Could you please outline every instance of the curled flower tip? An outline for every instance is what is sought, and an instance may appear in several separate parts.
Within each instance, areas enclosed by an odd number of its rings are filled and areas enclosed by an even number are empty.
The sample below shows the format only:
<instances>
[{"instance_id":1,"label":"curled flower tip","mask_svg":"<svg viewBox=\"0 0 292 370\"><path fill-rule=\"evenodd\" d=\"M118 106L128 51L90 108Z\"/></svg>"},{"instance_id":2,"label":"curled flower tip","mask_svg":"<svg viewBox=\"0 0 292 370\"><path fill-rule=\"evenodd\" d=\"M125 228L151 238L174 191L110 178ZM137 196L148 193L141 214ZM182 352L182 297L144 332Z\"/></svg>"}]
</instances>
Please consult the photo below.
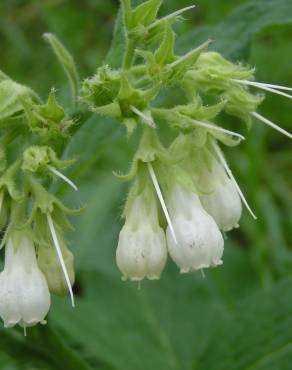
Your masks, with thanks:
<instances>
[{"instance_id":1,"label":"curled flower tip","mask_svg":"<svg viewBox=\"0 0 292 370\"><path fill-rule=\"evenodd\" d=\"M73 183L73 181L68 178L63 174L55 168L51 166L49 166L50 171L63 180L76 191L78 191L78 187Z\"/></svg>"},{"instance_id":2,"label":"curled flower tip","mask_svg":"<svg viewBox=\"0 0 292 370\"><path fill-rule=\"evenodd\" d=\"M257 218L253 211L251 209L247 201L238 184L222 153L218 145L214 142L212 142L212 145L219 159L227 174L234 184L235 187L242 201L253 218L256 220Z\"/></svg>"},{"instance_id":3,"label":"curled flower tip","mask_svg":"<svg viewBox=\"0 0 292 370\"><path fill-rule=\"evenodd\" d=\"M277 85L272 85L259 83L246 80L239 80L233 79L233 81L240 83L244 85L253 86L266 91L286 97L290 99L292 99L292 95L290 95L281 91L277 91L280 90L280 89L274 88L271 86L279 86ZM288 89L290 92L290 88L282 87L281 89Z\"/></svg>"},{"instance_id":4,"label":"curled flower tip","mask_svg":"<svg viewBox=\"0 0 292 370\"><path fill-rule=\"evenodd\" d=\"M240 138L241 140L245 140L245 137L242 135L232 131L216 126L215 126L211 124L199 121L194 121L197 126L206 127L204 128L210 129L216 131L222 132L226 134Z\"/></svg>"},{"instance_id":5,"label":"curled flower tip","mask_svg":"<svg viewBox=\"0 0 292 370\"><path fill-rule=\"evenodd\" d=\"M162 208L164 214L168 224L170 230L174 240L176 244L178 244L173 225L167 208L158 182L156 175L153 168L152 164L148 162L147 165L150 176L156 192Z\"/></svg>"},{"instance_id":6,"label":"curled flower tip","mask_svg":"<svg viewBox=\"0 0 292 370\"><path fill-rule=\"evenodd\" d=\"M286 136L290 138L292 138L292 134L282 128L266 118L255 112L252 112L251 115L255 117L255 118L269 126L285 135Z\"/></svg>"},{"instance_id":7,"label":"curled flower tip","mask_svg":"<svg viewBox=\"0 0 292 370\"><path fill-rule=\"evenodd\" d=\"M130 106L131 111L141 118L142 121L149 126L153 128L157 127L156 126L153 120L150 116L148 116L144 113L140 111L140 110L133 106Z\"/></svg>"},{"instance_id":8,"label":"curled flower tip","mask_svg":"<svg viewBox=\"0 0 292 370\"><path fill-rule=\"evenodd\" d=\"M50 231L56 251L59 260L64 276L69 292L71 299L72 307L75 307L74 296L68 273L61 250L59 242L54 225L52 218L50 214L51 213L47 213L47 219Z\"/></svg>"}]
</instances>

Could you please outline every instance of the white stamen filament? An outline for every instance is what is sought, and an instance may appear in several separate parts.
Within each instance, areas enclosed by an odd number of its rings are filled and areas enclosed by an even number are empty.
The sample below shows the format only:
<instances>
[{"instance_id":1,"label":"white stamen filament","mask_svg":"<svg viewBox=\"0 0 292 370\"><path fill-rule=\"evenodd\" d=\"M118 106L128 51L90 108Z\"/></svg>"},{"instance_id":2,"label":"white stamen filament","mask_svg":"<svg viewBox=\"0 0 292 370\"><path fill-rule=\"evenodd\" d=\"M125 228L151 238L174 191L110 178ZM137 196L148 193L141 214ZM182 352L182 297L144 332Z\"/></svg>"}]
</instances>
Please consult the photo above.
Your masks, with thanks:
<instances>
[{"instance_id":1,"label":"white stamen filament","mask_svg":"<svg viewBox=\"0 0 292 370\"><path fill-rule=\"evenodd\" d=\"M273 128L278 131L290 138L292 138L292 134L280 127L271 121L266 118L255 112L253 112L250 114L262 122Z\"/></svg>"},{"instance_id":2,"label":"white stamen filament","mask_svg":"<svg viewBox=\"0 0 292 370\"><path fill-rule=\"evenodd\" d=\"M55 229L52 218L50 214L51 213L47 213L47 218L49 227L54 244L56 251L64 276L70 295L71 299L72 307L75 307L74 297L72 288L68 273L66 267L62 254L60 246Z\"/></svg>"},{"instance_id":3,"label":"white stamen filament","mask_svg":"<svg viewBox=\"0 0 292 370\"><path fill-rule=\"evenodd\" d=\"M151 117L148 116L139 110L135 107L134 106L130 106L131 111L140 117L144 123L145 123L151 127L154 128L156 127L154 122Z\"/></svg>"},{"instance_id":4,"label":"white stamen filament","mask_svg":"<svg viewBox=\"0 0 292 370\"><path fill-rule=\"evenodd\" d=\"M266 91L272 92L272 93L280 95L286 97L290 99L292 99L292 95L290 95L281 91L278 91L277 89L269 87L268 85L254 82L255 83L251 82L251 84L249 81L241 80L233 80L233 81L241 83L245 85L250 85Z\"/></svg>"},{"instance_id":5,"label":"white stamen filament","mask_svg":"<svg viewBox=\"0 0 292 370\"><path fill-rule=\"evenodd\" d=\"M212 142L212 145L221 163L229 177L231 179L235 186L242 201L251 215L254 219L258 219L257 218L253 212L248 204L246 199L241 190L235 178L232 173L232 172L227 163L218 145L214 142Z\"/></svg>"},{"instance_id":6,"label":"white stamen filament","mask_svg":"<svg viewBox=\"0 0 292 370\"><path fill-rule=\"evenodd\" d=\"M147 165L151 179L153 183L155 189L159 200L166 219L168 224L174 240L176 244L178 244L177 240L173 226L169 213L164 200L163 197L157 178L151 163L148 162Z\"/></svg>"},{"instance_id":7,"label":"white stamen filament","mask_svg":"<svg viewBox=\"0 0 292 370\"><path fill-rule=\"evenodd\" d=\"M254 81L244 80L232 79L232 81L247 85L255 86L260 87L266 87L279 90L292 91L292 87L290 87L274 84L263 83Z\"/></svg>"},{"instance_id":8,"label":"white stamen filament","mask_svg":"<svg viewBox=\"0 0 292 370\"><path fill-rule=\"evenodd\" d=\"M154 27L158 24L162 22L166 21L171 18L176 17L183 13L196 7L196 5L192 5L178 10L164 17L157 20L148 27L148 30L152 29Z\"/></svg>"},{"instance_id":9,"label":"white stamen filament","mask_svg":"<svg viewBox=\"0 0 292 370\"><path fill-rule=\"evenodd\" d=\"M240 138L241 140L245 140L245 137L240 134L237 133L220 127L200 121L195 120L193 121L196 125L217 131L225 133L229 135L235 136Z\"/></svg>"},{"instance_id":10,"label":"white stamen filament","mask_svg":"<svg viewBox=\"0 0 292 370\"><path fill-rule=\"evenodd\" d=\"M74 181L72 181L59 171L55 168L51 166L48 166L48 167L52 173L53 173L57 176L59 177L64 181L76 191L78 191L78 190L77 186L72 182Z\"/></svg>"}]
</instances>

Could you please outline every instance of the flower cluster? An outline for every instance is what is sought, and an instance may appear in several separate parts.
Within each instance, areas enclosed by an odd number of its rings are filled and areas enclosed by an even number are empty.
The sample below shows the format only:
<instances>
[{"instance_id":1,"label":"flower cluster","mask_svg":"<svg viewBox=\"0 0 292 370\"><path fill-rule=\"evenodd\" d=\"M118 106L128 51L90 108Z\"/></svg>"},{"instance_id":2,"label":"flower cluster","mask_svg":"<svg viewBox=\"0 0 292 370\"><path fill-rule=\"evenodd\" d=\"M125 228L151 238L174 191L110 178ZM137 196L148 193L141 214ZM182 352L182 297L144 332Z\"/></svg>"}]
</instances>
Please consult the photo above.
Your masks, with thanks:
<instances>
[{"instance_id":1,"label":"flower cluster","mask_svg":"<svg viewBox=\"0 0 292 370\"><path fill-rule=\"evenodd\" d=\"M291 98L286 92L292 88L255 82L254 69L244 64L229 62L219 53L208 50L209 40L183 55L176 55L174 25L191 6L159 18L158 13L162 0L148 0L133 9L130 0L122 0L123 24L120 39L125 38L125 48L121 67L116 69L109 65L100 66L94 76L83 81L78 104L74 117L88 116L87 110L113 118L123 124L129 139L137 128L142 135L128 175L116 174L121 180L133 180L123 212L125 223L119 235L116 259L124 279L139 281L145 278L158 279L163 271L169 254L182 273L221 265L224 247L223 234L239 226L243 203L252 216L256 218L237 183L221 149L221 145L236 146L244 139L243 135L221 126L228 115L251 126L254 122L266 124L291 138L291 134L258 113L257 109L264 98L258 89ZM51 180L58 177L77 191L76 185L61 172L72 162L61 158L65 143L70 137L70 129L74 122L57 100L55 90L51 91L45 104L32 89L15 82L0 70L0 227L3 232L1 247L5 247L5 264L0 276L0 314L6 328L18 324L25 328L45 321L50 305L50 293L62 295L69 293L74 307L74 258L66 243L65 232L71 228L67 215L73 213L50 190ZM73 58L54 35L46 34L45 39L49 42L70 80L75 109L79 92L79 82ZM173 90L178 100L173 102ZM167 129L167 135L160 140Z\"/></svg>"},{"instance_id":2,"label":"flower cluster","mask_svg":"<svg viewBox=\"0 0 292 370\"><path fill-rule=\"evenodd\" d=\"M5 247L5 255L4 268L0 275L0 314L6 328L12 327L18 324L25 329L38 323L44 323L49 310L51 301L50 293L64 295L70 293L73 306L74 302L72 287L74 280L74 273L73 256L66 244L64 236L64 231L71 228L66 215L73 212L66 208L59 199L48 191L52 179L59 177L67 182L76 189L75 185L60 171L72 162L59 159L54 148L65 135L72 122L56 99L54 90L52 90L46 103L42 103L39 98L32 90L13 81L7 76L0 72L0 128L1 132L0 145L0 221L3 232L1 247Z\"/></svg>"},{"instance_id":3,"label":"flower cluster","mask_svg":"<svg viewBox=\"0 0 292 370\"><path fill-rule=\"evenodd\" d=\"M254 82L254 68L240 63L231 63L218 53L208 50L209 40L184 55L175 55L175 38L174 25L191 6L180 10L161 18L157 17L162 0L148 0L133 9L130 0L123 0L123 22L126 45L122 67L115 69L108 65L100 67L94 76L85 80L82 87L82 98L92 112L111 117L125 125L129 138L140 123L143 131L139 147L135 155L132 167L128 175L116 175L123 180L135 180L128 196L123 215L125 222L120 233L116 256L117 264L123 275L123 279L140 280L144 278L157 279L165 266L167 250L182 273L222 265L224 242L222 234L239 226L243 203L254 218L256 217L247 202L226 161L220 145L237 146L245 137L222 126L227 114L251 127L254 122L261 122L281 132L291 138L291 134L258 113L257 109L265 96L255 91L259 89L292 98L282 90L292 90L283 86ZM170 127L172 140L164 146L158 139L158 130L163 127L163 132ZM175 104L165 103L165 96L171 96L174 89L178 98Z\"/></svg>"}]
</instances>

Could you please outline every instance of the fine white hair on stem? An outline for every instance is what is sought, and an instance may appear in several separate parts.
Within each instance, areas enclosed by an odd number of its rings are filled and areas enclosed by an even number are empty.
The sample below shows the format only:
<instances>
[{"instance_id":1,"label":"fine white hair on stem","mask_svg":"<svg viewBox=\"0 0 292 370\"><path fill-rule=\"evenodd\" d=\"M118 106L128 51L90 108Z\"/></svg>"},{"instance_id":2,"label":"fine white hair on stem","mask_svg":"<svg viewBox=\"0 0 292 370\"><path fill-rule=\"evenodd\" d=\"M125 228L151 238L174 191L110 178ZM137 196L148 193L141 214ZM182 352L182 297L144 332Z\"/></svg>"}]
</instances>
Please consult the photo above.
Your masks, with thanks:
<instances>
[{"instance_id":1,"label":"fine white hair on stem","mask_svg":"<svg viewBox=\"0 0 292 370\"><path fill-rule=\"evenodd\" d=\"M292 138L292 134L282 128L266 118L256 112L252 112L251 115L255 117L255 118L269 126L285 135L286 136L290 138Z\"/></svg>"},{"instance_id":2,"label":"fine white hair on stem","mask_svg":"<svg viewBox=\"0 0 292 370\"><path fill-rule=\"evenodd\" d=\"M50 231L56 251L59 260L64 276L70 295L71 299L72 307L75 307L74 297L72 288L68 273L66 267L62 254L59 242L54 225L52 218L50 214L51 213L47 213L47 219Z\"/></svg>"},{"instance_id":3,"label":"fine white hair on stem","mask_svg":"<svg viewBox=\"0 0 292 370\"><path fill-rule=\"evenodd\" d=\"M252 82L245 80L237 80L233 79L233 81L246 85L248 85L253 86L266 91L286 97L290 99L292 99L292 95L290 95L281 91L279 91L275 88L273 88L267 84L258 83L256 82Z\"/></svg>"},{"instance_id":4,"label":"fine white hair on stem","mask_svg":"<svg viewBox=\"0 0 292 370\"><path fill-rule=\"evenodd\" d=\"M154 27L158 24L162 22L166 21L171 18L176 17L187 11L192 9L196 7L196 5L192 5L178 10L168 15L157 20L148 27L148 30L152 29Z\"/></svg>"},{"instance_id":5,"label":"fine white hair on stem","mask_svg":"<svg viewBox=\"0 0 292 370\"><path fill-rule=\"evenodd\" d=\"M152 165L152 164L148 162L147 165L150 176L152 181L159 200L164 214L168 224L174 240L176 244L178 244L177 240L173 226L169 213L164 200L163 197L158 181Z\"/></svg>"},{"instance_id":6,"label":"fine white hair on stem","mask_svg":"<svg viewBox=\"0 0 292 370\"><path fill-rule=\"evenodd\" d=\"M239 186L235 178L232 173L232 172L227 163L217 143L213 141L212 144L213 147L219 159L227 174L234 184L241 199L244 204L251 215L254 219L258 219L257 218L253 212L248 204L246 199Z\"/></svg>"},{"instance_id":7,"label":"fine white hair on stem","mask_svg":"<svg viewBox=\"0 0 292 370\"><path fill-rule=\"evenodd\" d=\"M76 191L78 191L78 189L76 185L74 184L72 180L71 180L62 173L55 168L51 166L49 166L50 171L60 178L64 181Z\"/></svg>"},{"instance_id":8,"label":"fine white hair on stem","mask_svg":"<svg viewBox=\"0 0 292 370\"><path fill-rule=\"evenodd\" d=\"M193 122L198 126L204 127L208 129L213 129L211 130L222 132L229 135L238 137L239 138L242 140L245 140L245 137L240 134L237 133L223 128L221 127L215 126L211 124L200 121L194 120Z\"/></svg>"},{"instance_id":9,"label":"fine white hair on stem","mask_svg":"<svg viewBox=\"0 0 292 370\"><path fill-rule=\"evenodd\" d=\"M284 86L275 84L271 84L259 82L246 80L232 79L231 79L232 81L247 85L259 87L266 87L278 90L291 91L292 91L292 87Z\"/></svg>"},{"instance_id":10,"label":"fine white hair on stem","mask_svg":"<svg viewBox=\"0 0 292 370\"><path fill-rule=\"evenodd\" d=\"M131 111L140 117L144 123L145 123L151 127L154 128L156 127L154 122L152 118L149 116L148 116L135 107L134 106L130 106Z\"/></svg>"}]
</instances>

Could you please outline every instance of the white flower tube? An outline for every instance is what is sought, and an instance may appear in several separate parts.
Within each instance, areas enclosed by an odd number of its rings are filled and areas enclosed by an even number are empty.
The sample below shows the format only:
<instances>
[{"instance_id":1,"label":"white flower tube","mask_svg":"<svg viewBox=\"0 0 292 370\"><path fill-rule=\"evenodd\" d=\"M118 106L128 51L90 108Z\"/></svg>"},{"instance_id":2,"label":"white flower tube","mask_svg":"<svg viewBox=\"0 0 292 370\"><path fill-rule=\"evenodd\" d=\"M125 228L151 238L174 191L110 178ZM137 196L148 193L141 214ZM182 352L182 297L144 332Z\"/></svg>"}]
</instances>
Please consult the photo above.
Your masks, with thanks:
<instances>
[{"instance_id":1,"label":"white flower tube","mask_svg":"<svg viewBox=\"0 0 292 370\"><path fill-rule=\"evenodd\" d=\"M224 247L224 243L223 238L213 218L203 209L198 196L194 193L186 189L180 185L176 185L173 189L171 193L168 205L172 219L176 237L177 237L177 244L174 240L169 228L167 228L167 240L169 253L174 261L180 269L180 273L186 273L192 270L196 270L216 266L222 264L222 258Z\"/></svg>"},{"instance_id":2,"label":"white flower tube","mask_svg":"<svg viewBox=\"0 0 292 370\"><path fill-rule=\"evenodd\" d=\"M214 158L212 158L212 169L205 168L200 179L202 190L207 193L199 197L204 208L214 219L219 227L223 231L229 231L232 229L237 227L242 213L242 206L240 197L236 188L232 180L227 175L220 163Z\"/></svg>"},{"instance_id":3,"label":"white flower tube","mask_svg":"<svg viewBox=\"0 0 292 370\"><path fill-rule=\"evenodd\" d=\"M120 232L118 245L116 253L116 261L119 268L123 275L123 280L129 279L135 281L139 281L146 277L151 280L159 279L160 275L164 268L167 257L167 252L165 236L163 229L159 225L158 220L156 203L153 201L147 204L142 196L137 196L134 200L126 216L126 222Z\"/></svg>"},{"instance_id":4,"label":"white flower tube","mask_svg":"<svg viewBox=\"0 0 292 370\"><path fill-rule=\"evenodd\" d=\"M32 326L38 323L43 323L50 307L50 295L46 280L44 276L38 267L33 242L26 237L22 237L17 247L11 238L8 239L5 252L5 266L3 271L0 275L0 315L4 322L4 326L8 328L18 324L24 327Z\"/></svg>"}]
</instances>

